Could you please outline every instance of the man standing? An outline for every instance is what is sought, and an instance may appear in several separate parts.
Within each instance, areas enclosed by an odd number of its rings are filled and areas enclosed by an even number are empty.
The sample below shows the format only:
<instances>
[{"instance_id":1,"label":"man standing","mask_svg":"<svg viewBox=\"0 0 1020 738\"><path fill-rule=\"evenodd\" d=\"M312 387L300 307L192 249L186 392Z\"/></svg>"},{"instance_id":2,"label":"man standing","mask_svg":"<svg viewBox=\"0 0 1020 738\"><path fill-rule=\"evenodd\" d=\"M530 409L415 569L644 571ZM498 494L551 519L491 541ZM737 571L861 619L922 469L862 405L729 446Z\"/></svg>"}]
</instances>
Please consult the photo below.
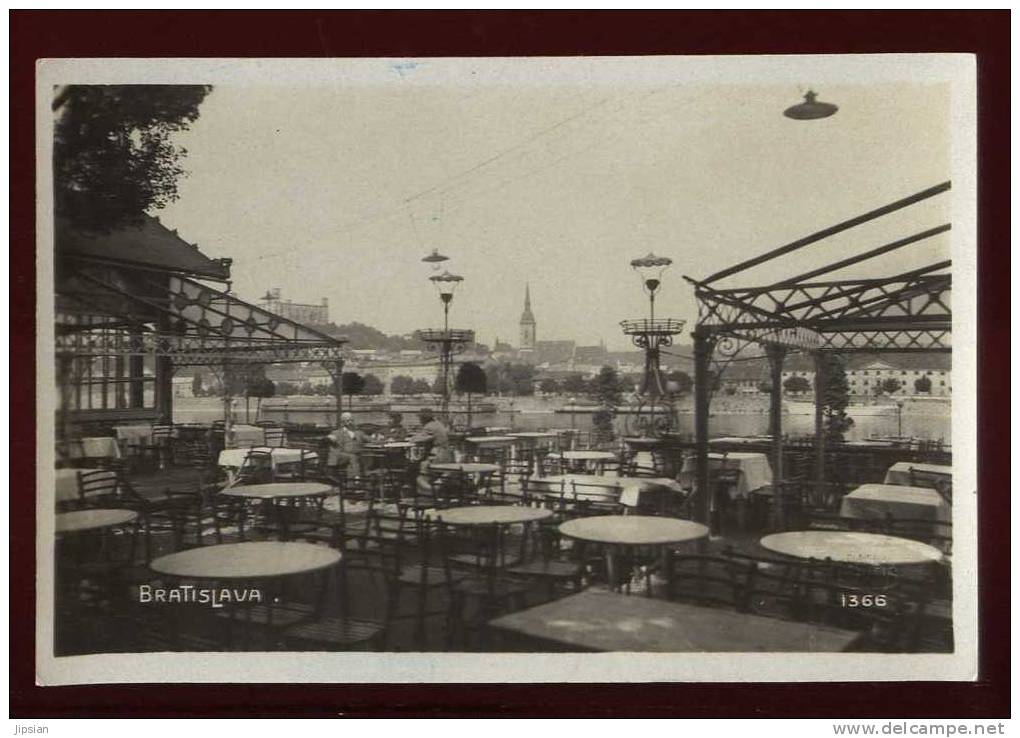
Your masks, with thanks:
<instances>
[{"instance_id":1,"label":"man standing","mask_svg":"<svg viewBox=\"0 0 1020 738\"><path fill-rule=\"evenodd\" d=\"M329 450L327 464L331 471L337 474L345 473L349 476L359 476L361 472L360 461L360 456L365 440L364 434L356 428L353 415L349 412L342 412L340 426L328 435Z\"/></svg>"}]
</instances>

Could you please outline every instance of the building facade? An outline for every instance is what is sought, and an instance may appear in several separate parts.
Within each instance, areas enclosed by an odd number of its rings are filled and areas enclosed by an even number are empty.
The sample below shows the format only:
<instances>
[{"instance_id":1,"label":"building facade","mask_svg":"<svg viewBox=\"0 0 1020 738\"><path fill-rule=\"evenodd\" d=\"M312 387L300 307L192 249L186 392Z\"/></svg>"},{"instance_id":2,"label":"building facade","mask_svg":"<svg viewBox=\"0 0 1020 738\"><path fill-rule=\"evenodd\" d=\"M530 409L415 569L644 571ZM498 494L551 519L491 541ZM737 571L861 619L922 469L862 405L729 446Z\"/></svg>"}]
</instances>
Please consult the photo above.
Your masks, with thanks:
<instances>
[{"instance_id":1,"label":"building facade","mask_svg":"<svg viewBox=\"0 0 1020 738\"><path fill-rule=\"evenodd\" d=\"M260 306L270 312L293 321L308 325L327 325L329 321L329 311L328 298L322 297L319 304L303 303L297 303L290 300L282 300L280 288L275 287L268 290L266 294L260 299Z\"/></svg>"}]
</instances>

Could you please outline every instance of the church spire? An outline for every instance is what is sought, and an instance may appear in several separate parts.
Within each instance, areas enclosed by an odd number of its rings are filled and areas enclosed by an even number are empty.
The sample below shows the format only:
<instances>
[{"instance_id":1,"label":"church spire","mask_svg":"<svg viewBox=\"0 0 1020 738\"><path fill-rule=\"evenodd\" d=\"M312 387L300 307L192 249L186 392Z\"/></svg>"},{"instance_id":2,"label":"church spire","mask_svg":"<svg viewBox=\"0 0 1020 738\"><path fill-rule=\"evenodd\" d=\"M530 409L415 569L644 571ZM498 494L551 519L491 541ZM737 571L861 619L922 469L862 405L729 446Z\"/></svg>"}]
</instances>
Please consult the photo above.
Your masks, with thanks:
<instances>
[{"instance_id":1,"label":"church spire","mask_svg":"<svg viewBox=\"0 0 1020 738\"><path fill-rule=\"evenodd\" d=\"M530 284L526 283L524 308L520 320L520 342L519 346L522 351L534 351L536 344L536 320L531 310L530 293Z\"/></svg>"}]
</instances>

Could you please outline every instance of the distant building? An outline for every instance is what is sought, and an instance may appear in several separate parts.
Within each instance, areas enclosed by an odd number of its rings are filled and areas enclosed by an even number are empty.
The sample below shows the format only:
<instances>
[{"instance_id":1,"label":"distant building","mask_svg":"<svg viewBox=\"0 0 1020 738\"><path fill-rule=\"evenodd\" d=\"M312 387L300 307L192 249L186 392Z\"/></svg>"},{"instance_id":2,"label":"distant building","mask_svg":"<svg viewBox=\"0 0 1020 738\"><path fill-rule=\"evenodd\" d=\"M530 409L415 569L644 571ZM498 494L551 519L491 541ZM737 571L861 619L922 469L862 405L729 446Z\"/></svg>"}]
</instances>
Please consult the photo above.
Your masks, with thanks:
<instances>
[{"instance_id":1,"label":"distant building","mask_svg":"<svg viewBox=\"0 0 1020 738\"><path fill-rule=\"evenodd\" d=\"M281 288L271 288L260 300L261 307L279 316L308 325L325 325L329 323L329 317L328 298L322 297L320 304L313 304L297 303L290 300L281 300Z\"/></svg>"},{"instance_id":2,"label":"distant building","mask_svg":"<svg viewBox=\"0 0 1020 738\"><path fill-rule=\"evenodd\" d=\"M520 326L520 345L519 352L522 354L533 354L536 348L536 333L537 323L531 309L530 294L530 286L526 284L524 308L519 322Z\"/></svg>"},{"instance_id":3,"label":"distant building","mask_svg":"<svg viewBox=\"0 0 1020 738\"><path fill-rule=\"evenodd\" d=\"M887 379L895 379L901 384L891 396L920 396L951 397L951 354L934 352L929 353L889 353L878 355L859 354L847 358L845 369L850 395L873 396L877 394L891 394L880 389ZM814 363L810 356L798 354L787 359L782 375L784 381L791 376L802 376L814 386ZM917 392L916 383L922 377L927 377L932 384L928 393Z\"/></svg>"},{"instance_id":4,"label":"distant building","mask_svg":"<svg viewBox=\"0 0 1020 738\"><path fill-rule=\"evenodd\" d=\"M564 364L570 361L573 357L576 346L575 342L571 340L554 340L550 341L536 341L535 356L536 363L549 365Z\"/></svg>"}]
</instances>

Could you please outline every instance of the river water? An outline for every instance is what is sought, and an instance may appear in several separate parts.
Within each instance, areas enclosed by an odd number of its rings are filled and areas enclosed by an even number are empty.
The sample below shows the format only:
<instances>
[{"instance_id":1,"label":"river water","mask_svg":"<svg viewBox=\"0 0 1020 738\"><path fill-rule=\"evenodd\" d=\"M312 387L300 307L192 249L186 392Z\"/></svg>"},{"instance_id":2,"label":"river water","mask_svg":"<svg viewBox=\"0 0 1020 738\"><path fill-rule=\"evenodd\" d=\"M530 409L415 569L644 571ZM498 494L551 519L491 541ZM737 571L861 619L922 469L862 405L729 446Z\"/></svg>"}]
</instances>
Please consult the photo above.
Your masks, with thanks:
<instances>
[{"instance_id":1,"label":"river water","mask_svg":"<svg viewBox=\"0 0 1020 738\"><path fill-rule=\"evenodd\" d=\"M871 411L883 414L854 415L854 425L846 434L848 440L862 439L874 436L908 436L951 443L951 417L948 403L906 401L900 413L894 406ZM553 410L566 406L563 398L518 398L511 406L506 399L500 400L501 411L491 413L472 413L471 426L510 427L516 430L530 430L573 427L583 431L591 428L591 413L558 413ZM719 402L714 401L709 430L712 436L737 435L760 435L768 432L768 415L763 401ZM243 400L235 401L234 422L254 421L258 419L329 425L336 421L331 404L324 404L321 410L284 410L282 398L273 398L256 415L256 402L251 402L247 417ZM175 398L174 422L208 423L223 418L222 401L218 398ZM783 413L783 433L793 436L813 434L813 415ZM680 433L694 434L694 414L687 408L682 408L678 416ZM355 413L359 422L385 424L386 412L359 411L355 404ZM620 415L615 422L617 435L632 433L634 416ZM417 425L416 412L410 411L405 414L405 426ZM316 400L310 398L292 398L291 402L305 405ZM466 423L466 413L456 413L458 426Z\"/></svg>"}]
</instances>

